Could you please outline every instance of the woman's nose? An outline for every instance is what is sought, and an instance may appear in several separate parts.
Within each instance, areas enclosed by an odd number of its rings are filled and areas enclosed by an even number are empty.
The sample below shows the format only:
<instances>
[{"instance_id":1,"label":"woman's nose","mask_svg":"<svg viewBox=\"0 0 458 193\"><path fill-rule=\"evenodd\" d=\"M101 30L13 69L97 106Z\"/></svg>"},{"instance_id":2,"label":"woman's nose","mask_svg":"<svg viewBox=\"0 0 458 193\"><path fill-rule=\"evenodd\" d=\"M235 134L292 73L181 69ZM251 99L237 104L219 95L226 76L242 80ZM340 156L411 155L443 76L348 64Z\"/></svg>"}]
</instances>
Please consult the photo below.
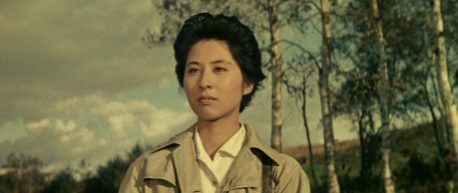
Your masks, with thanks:
<instances>
[{"instance_id":1,"label":"woman's nose","mask_svg":"<svg viewBox=\"0 0 458 193\"><path fill-rule=\"evenodd\" d=\"M199 84L200 88L204 89L208 89L213 87L213 78L211 72L209 72L205 70L200 74L200 80Z\"/></svg>"}]
</instances>

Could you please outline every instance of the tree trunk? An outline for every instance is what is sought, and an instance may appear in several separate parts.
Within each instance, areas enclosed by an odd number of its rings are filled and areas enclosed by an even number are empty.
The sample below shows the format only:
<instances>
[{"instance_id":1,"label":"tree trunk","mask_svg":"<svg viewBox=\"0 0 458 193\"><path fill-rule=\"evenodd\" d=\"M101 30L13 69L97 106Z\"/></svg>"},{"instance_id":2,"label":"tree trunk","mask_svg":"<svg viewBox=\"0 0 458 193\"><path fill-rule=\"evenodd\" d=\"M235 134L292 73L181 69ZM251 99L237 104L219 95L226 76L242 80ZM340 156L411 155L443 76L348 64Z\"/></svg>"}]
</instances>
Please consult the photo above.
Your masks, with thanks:
<instances>
[{"instance_id":1,"label":"tree trunk","mask_svg":"<svg viewBox=\"0 0 458 193\"><path fill-rule=\"evenodd\" d=\"M330 59L331 53L331 30L329 2L328 0L321 0L322 29L323 46L322 47L322 66L319 73L319 89L321 101L322 113L323 128L324 134L325 152L327 173L327 187L329 193L339 193L340 189L336 170L335 165L335 146L333 134L332 116L331 112L329 90L329 77L331 65Z\"/></svg>"},{"instance_id":2,"label":"tree trunk","mask_svg":"<svg viewBox=\"0 0 458 193\"><path fill-rule=\"evenodd\" d=\"M364 118L365 116L363 111L360 116L359 114L358 120L359 134L360 141L361 155L361 169L360 174L363 178L364 179L368 179L369 175L368 174L370 170L369 171L368 165L367 148L368 150L367 143L367 138L368 136L366 130L366 126L364 123Z\"/></svg>"},{"instance_id":3,"label":"tree trunk","mask_svg":"<svg viewBox=\"0 0 458 193\"><path fill-rule=\"evenodd\" d=\"M370 128L370 132L367 132L366 130L366 135L367 157L367 161L368 165L367 168L369 169L368 174L369 177L371 177L373 173L372 172L372 167L374 163L375 163L377 159L376 156L378 149L377 149L379 141L378 140L378 136L375 131L374 124L373 116L373 112L369 111L367 114L369 127ZM367 125L366 128L367 130Z\"/></svg>"},{"instance_id":4,"label":"tree trunk","mask_svg":"<svg viewBox=\"0 0 458 193\"><path fill-rule=\"evenodd\" d=\"M458 185L457 169L458 143L458 115L456 103L451 88L448 76L447 61L445 42L443 23L441 12L440 0L434 0L433 15L435 24L436 45L436 49L437 61L436 70L439 86L446 117L447 128L453 132L452 144L454 152L454 156L453 156L455 168L455 192L457 191Z\"/></svg>"},{"instance_id":5,"label":"tree trunk","mask_svg":"<svg viewBox=\"0 0 458 193\"><path fill-rule=\"evenodd\" d=\"M444 148L449 150L450 148L451 137L449 128L447 128L447 124L445 116L445 112L442 101L441 96L439 89L437 78L436 74L434 74L434 66L435 68L437 62L435 53L433 53L432 59L432 63L429 70L431 75L432 82L434 87L434 90L440 113L440 117L442 133L443 137ZM435 50L435 46L433 46L433 50Z\"/></svg>"},{"instance_id":6,"label":"tree trunk","mask_svg":"<svg viewBox=\"0 0 458 193\"><path fill-rule=\"evenodd\" d=\"M360 175L364 178L362 179L367 179L368 176L367 175L368 170L367 169L367 156L366 151L367 153L366 134L366 130L363 122L364 116L365 115L360 115L358 118L359 136L359 141L361 148L361 168Z\"/></svg>"},{"instance_id":7,"label":"tree trunk","mask_svg":"<svg viewBox=\"0 0 458 193\"><path fill-rule=\"evenodd\" d=\"M442 144L440 140L439 130L439 126L436 115L434 111L434 107L430 100L427 87L427 81L425 81L423 85L426 97L428 107L431 115L433 127L434 134L439 153L441 156L442 157L446 156L443 145Z\"/></svg>"},{"instance_id":8,"label":"tree trunk","mask_svg":"<svg viewBox=\"0 0 458 193\"><path fill-rule=\"evenodd\" d=\"M277 7L276 0L268 0L268 7L269 17L271 41L271 45L269 49L269 54L271 55L272 67L271 71L272 73L272 125L271 144L272 148L273 148L280 152L282 148L281 139L282 122L281 105L282 98L281 94L282 78L282 60L279 43L280 39L280 24L278 18L277 11Z\"/></svg>"},{"instance_id":9,"label":"tree trunk","mask_svg":"<svg viewBox=\"0 0 458 193\"><path fill-rule=\"evenodd\" d=\"M379 64L380 82L378 92L379 90L379 98L381 114L381 118L382 126L381 124L382 146L383 172L384 187L386 193L394 193L395 191L394 183L392 180L392 176L390 164L391 157L390 152L390 142L391 138L390 129L390 117L388 101L389 92L388 75L386 59L384 44L384 37L382 25L382 21L379 13L377 0L372 0L372 5L374 20L376 28L377 46L379 54Z\"/></svg>"},{"instance_id":10,"label":"tree trunk","mask_svg":"<svg viewBox=\"0 0 458 193\"><path fill-rule=\"evenodd\" d=\"M307 139L308 143L309 155L309 161L311 169L312 175L314 182L315 188L319 188L318 182L317 179L315 172L313 158L313 150L311 142L310 135L307 118L306 113L306 103L307 99L306 90L306 78L307 77L303 76L303 82L304 86L301 94L302 94L303 99L302 108L302 115L304 126L306 130Z\"/></svg>"}]
</instances>

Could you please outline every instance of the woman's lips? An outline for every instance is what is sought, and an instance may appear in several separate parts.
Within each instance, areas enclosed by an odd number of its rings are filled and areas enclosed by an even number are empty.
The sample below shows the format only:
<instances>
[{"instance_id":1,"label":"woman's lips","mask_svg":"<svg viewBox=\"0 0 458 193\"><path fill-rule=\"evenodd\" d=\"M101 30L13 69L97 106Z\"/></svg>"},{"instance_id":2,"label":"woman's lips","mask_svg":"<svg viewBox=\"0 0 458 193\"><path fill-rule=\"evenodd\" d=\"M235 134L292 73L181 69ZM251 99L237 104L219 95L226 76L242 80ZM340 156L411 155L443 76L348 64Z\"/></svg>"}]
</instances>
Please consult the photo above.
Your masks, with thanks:
<instances>
[{"instance_id":1,"label":"woman's lips","mask_svg":"<svg viewBox=\"0 0 458 193\"><path fill-rule=\"evenodd\" d=\"M199 98L199 102L201 102L203 104L209 104L216 100L216 98L209 96L203 96Z\"/></svg>"}]
</instances>

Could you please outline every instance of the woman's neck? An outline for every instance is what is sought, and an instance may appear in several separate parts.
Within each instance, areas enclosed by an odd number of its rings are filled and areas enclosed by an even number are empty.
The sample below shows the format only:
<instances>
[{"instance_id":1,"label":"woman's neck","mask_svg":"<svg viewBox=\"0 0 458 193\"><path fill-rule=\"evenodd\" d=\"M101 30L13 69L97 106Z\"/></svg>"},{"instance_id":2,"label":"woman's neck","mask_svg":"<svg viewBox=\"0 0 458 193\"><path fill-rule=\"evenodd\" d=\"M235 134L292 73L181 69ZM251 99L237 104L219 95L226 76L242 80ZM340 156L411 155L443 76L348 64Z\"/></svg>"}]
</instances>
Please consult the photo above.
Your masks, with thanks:
<instances>
[{"instance_id":1,"label":"woman's neck","mask_svg":"<svg viewBox=\"0 0 458 193\"><path fill-rule=\"evenodd\" d=\"M198 125L198 132L205 150L213 161L213 159L218 149L240 129L240 124L238 120L227 121L221 122L223 121L203 121L199 120Z\"/></svg>"}]
</instances>

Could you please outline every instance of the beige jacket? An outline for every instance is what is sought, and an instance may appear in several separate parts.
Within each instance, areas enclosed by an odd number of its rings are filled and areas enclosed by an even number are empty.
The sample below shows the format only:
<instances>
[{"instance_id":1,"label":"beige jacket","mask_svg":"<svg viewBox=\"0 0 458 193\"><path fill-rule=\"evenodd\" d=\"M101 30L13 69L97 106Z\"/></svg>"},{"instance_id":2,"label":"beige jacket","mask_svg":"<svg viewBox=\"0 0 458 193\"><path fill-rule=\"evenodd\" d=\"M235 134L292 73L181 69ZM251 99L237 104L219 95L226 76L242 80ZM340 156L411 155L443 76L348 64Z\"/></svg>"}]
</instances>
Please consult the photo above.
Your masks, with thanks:
<instances>
[{"instance_id":1,"label":"beige jacket","mask_svg":"<svg viewBox=\"0 0 458 193\"><path fill-rule=\"evenodd\" d=\"M126 174L120 188L119 193L184 193L202 192L197 160L194 139L193 140L195 125L164 143L147 152L140 157L131 165ZM299 163L289 156L279 153L271 148L258 137L254 128L247 124L245 124L247 131L247 139L244 145L235 159L225 178L222 180L221 185L223 192L236 193L250 193L261 192L262 186L262 163L255 154L253 154L252 149L259 149L274 161L273 172L273 192L280 193L310 193L310 188L308 178Z\"/></svg>"}]
</instances>

